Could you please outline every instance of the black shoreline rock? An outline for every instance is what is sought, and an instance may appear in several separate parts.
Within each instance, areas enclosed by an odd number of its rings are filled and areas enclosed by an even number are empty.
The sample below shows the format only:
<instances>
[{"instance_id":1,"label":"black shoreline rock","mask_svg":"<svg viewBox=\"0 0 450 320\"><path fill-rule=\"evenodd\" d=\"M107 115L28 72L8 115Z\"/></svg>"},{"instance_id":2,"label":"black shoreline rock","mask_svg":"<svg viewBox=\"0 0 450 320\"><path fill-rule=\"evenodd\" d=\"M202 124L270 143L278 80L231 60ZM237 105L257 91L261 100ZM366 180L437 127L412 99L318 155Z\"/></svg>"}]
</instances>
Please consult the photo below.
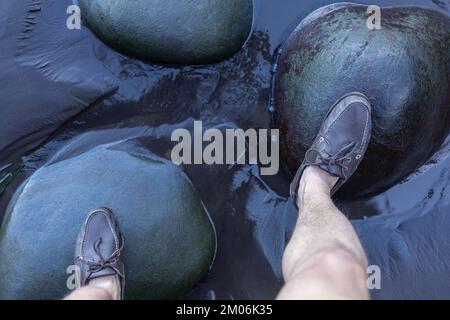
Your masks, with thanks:
<instances>
[{"instance_id":1,"label":"black shoreline rock","mask_svg":"<svg viewBox=\"0 0 450 320\"><path fill-rule=\"evenodd\" d=\"M417 7L407 7L382 9L382 26L380 30L370 30L367 26L367 6L346 3L333 5L319 9L301 23L285 43L276 79L276 106L280 121L282 153L290 170L295 172L313 140L328 109L343 94L354 91L361 91L369 97L373 106L373 137L366 157L355 175L338 195L342 197L359 196L377 193L391 186L421 166L440 146L450 129L450 56L448 44L450 40L450 19L439 12Z\"/></svg>"},{"instance_id":2,"label":"black shoreline rock","mask_svg":"<svg viewBox=\"0 0 450 320\"><path fill-rule=\"evenodd\" d=\"M179 168L128 141L100 146L78 156L42 167L31 176L16 193L10 204L0 231L0 299L60 299L69 292L66 283L70 275L66 272L68 267L74 264L73 259L76 237L89 210L99 206L109 206L117 216L121 231L125 237L124 260L126 267L125 299L175 299L190 289L207 274L215 256L216 242L214 226L191 183Z\"/></svg>"},{"instance_id":3,"label":"black shoreline rock","mask_svg":"<svg viewBox=\"0 0 450 320\"><path fill-rule=\"evenodd\" d=\"M83 17L98 36L110 45L120 51L132 54L146 61L159 62L170 64L204 64L216 62L226 59L241 49L251 32L253 20L253 0L247 0L166 0L162 1L146 0L123 1L119 0L79 0Z\"/></svg>"}]
</instances>

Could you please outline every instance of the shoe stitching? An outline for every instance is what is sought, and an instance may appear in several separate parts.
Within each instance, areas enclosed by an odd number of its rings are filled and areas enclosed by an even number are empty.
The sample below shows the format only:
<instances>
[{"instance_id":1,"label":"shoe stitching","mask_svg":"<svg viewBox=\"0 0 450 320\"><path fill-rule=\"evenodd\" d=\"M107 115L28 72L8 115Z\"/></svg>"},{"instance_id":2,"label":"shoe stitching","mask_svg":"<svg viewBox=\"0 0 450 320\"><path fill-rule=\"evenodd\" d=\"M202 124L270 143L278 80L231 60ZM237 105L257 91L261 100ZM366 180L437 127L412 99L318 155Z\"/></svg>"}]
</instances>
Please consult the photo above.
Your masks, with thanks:
<instances>
[{"instance_id":1,"label":"shoe stitching","mask_svg":"<svg viewBox=\"0 0 450 320\"><path fill-rule=\"evenodd\" d=\"M115 246L116 244L116 249L120 247L118 241L118 236L115 230L116 229L112 227L109 215L102 208L101 210L97 209L90 213L84 225L84 229L82 238L82 242L80 248L80 256L84 257L84 248L86 241L86 235L88 231L89 225L89 223L91 219L94 214L99 213L103 214L107 218L108 224L114 236Z\"/></svg>"},{"instance_id":2,"label":"shoe stitching","mask_svg":"<svg viewBox=\"0 0 450 320\"><path fill-rule=\"evenodd\" d=\"M368 127L369 117L369 113L370 107L368 107L366 103L360 101L357 101L350 103L338 116L332 123L327 131L330 131L335 124L347 110L347 109L355 104L361 103L360 104L364 105L364 107L368 109L366 115L366 121L364 129L363 138L362 142L359 148L359 152L362 153L362 151L365 145L367 139Z\"/></svg>"},{"instance_id":3,"label":"shoe stitching","mask_svg":"<svg viewBox=\"0 0 450 320\"><path fill-rule=\"evenodd\" d=\"M365 103L359 101L355 101L355 102L350 103L338 116L332 123L327 131L330 131L335 124L347 110L350 107L355 104L360 103L365 105L366 107ZM300 179L299 179L304 170L303 165L304 167L303 162L302 164L296 175L294 177L295 186L298 184ZM346 98L352 94L350 94L343 97L337 101L330 110L334 108ZM368 115L367 113L365 132L366 130L367 132ZM364 136L365 138L366 133L366 131L363 136L363 141L365 141ZM292 195L293 194L295 192L291 191ZM315 140L313 144L317 141ZM293 187L294 188L296 188L296 186Z\"/></svg>"},{"instance_id":4,"label":"shoe stitching","mask_svg":"<svg viewBox=\"0 0 450 320\"><path fill-rule=\"evenodd\" d=\"M349 93L343 96L337 101L333 105L330 110L327 114L327 118L331 114L331 110L336 107L347 98L353 95L356 95L363 100L354 101L347 106L338 116L329 127L328 132L333 127L337 120L341 118L341 117L349 107L357 103L364 105L367 109L366 120L363 137L362 143L360 146L359 153L362 153L362 151L366 142L368 134L368 130L369 114L371 110L370 104L371 103L367 104L368 98L364 94L353 92L354 93ZM304 170L304 161L294 177L293 183L291 183L291 194L296 200L296 193L292 189L296 188L299 183L301 175ZM335 189L339 185L339 181L338 181L333 189Z\"/></svg>"},{"instance_id":5,"label":"shoe stitching","mask_svg":"<svg viewBox=\"0 0 450 320\"><path fill-rule=\"evenodd\" d=\"M369 115L370 109L369 109L366 115L366 122L364 130L363 140L361 145L360 148L360 153L362 153L363 149L366 145L367 135L368 137L368 131Z\"/></svg>"}]
</instances>

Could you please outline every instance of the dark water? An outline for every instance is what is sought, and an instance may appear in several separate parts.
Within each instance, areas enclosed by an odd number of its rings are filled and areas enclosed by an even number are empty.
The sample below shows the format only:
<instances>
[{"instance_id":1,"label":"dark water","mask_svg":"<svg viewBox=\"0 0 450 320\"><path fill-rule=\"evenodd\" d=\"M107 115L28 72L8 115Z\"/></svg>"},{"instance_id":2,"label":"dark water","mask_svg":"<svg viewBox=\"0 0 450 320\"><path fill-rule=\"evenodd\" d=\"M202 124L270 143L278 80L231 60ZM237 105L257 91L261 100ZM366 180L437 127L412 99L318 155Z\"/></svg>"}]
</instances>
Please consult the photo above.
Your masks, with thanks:
<instances>
[{"instance_id":1,"label":"dark water","mask_svg":"<svg viewBox=\"0 0 450 320\"><path fill-rule=\"evenodd\" d=\"M65 23L65 9L70 1L48 1L42 4L45 10L36 19L35 33L24 40L24 47L29 49L20 53L23 63L33 66L33 61L48 61L41 66L42 77L51 82L43 84L42 95L52 97L57 89L55 83L89 83L85 76L99 71L84 67L87 62L99 65L110 72L117 91L100 90L94 102L65 118L56 112L54 118L58 128L36 148L31 151L32 142L9 155L9 161L23 160L24 169L8 188L1 199L0 210L3 211L11 195L23 180L55 155L59 159L72 157L101 143L135 137L154 152L169 158L171 148L170 135L174 128L191 128L194 119L202 119L206 127L268 128L272 122L267 108L270 91L271 68L274 50L282 43L301 20L312 11L334 1L300 0L256 0L255 31L243 50L229 60L215 65L177 68L151 65L118 54L105 46L86 28L76 34L60 26ZM296 211L287 196L290 177L282 171L275 177L259 177L257 166L186 166L185 170L192 180L214 221L218 234L218 254L211 274L185 297L207 299L257 299L274 298L281 286L281 257L296 220ZM380 265L382 272L382 289L371 292L374 298L450 298L450 240L448 233L450 226L450 196L447 190L450 178L450 161L447 157L448 145L447 141L430 162L401 183L376 197L338 203L339 207L352 219L367 251L371 264ZM384 1L368 0L359 3L386 5L421 5L449 14L449 1ZM32 89L32 84L25 84L20 94L27 95ZM6 98L0 105L10 104L20 106L13 98ZM61 70L77 65L65 79ZM61 50L60 44L73 43L72 50ZM18 5L16 19L25 19ZM88 48L89 53L84 54L82 63L79 52ZM14 71L14 67L6 61L2 66ZM81 90L69 93L75 96L85 94ZM8 95L6 89L0 89L3 98ZM24 116L16 110L17 117Z\"/></svg>"}]
</instances>

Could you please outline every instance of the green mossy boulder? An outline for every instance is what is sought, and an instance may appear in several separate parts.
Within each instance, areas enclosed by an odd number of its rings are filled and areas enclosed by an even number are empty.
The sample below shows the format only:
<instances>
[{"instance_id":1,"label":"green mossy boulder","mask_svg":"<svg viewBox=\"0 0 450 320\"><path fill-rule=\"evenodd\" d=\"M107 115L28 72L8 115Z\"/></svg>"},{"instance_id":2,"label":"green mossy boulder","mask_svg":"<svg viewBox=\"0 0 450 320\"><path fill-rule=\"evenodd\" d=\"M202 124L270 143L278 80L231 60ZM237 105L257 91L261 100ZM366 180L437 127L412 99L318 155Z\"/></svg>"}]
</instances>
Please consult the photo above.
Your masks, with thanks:
<instances>
[{"instance_id":1,"label":"green mossy boulder","mask_svg":"<svg viewBox=\"0 0 450 320\"><path fill-rule=\"evenodd\" d=\"M79 0L82 11L82 16L94 32L105 42L120 51L134 55L143 60L172 64L204 64L224 60L240 50L250 34L253 21L253 0L136 0L131 1L121 0Z\"/></svg>"},{"instance_id":2,"label":"green mossy boulder","mask_svg":"<svg viewBox=\"0 0 450 320\"><path fill-rule=\"evenodd\" d=\"M10 204L0 231L0 299L59 299L69 292L66 283L70 275L66 273L68 267L73 264L73 256L76 237L89 210L99 206L109 206L118 218L120 228L125 238L124 259L126 270L126 280L125 299L151 299L176 298L190 289L207 274L214 258L216 245L215 230L209 217L187 177L175 166L143 150L120 143L100 146L73 158L50 164L36 171L18 190Z\"/></svg>"},{"instance_id":3,"label":"green mossy boulder","mask_svg":"<svg viewBox=\"0 0 450 320\"><path fill-rule=\"evenodd\" d=\"M284 46L276 76L276 107L280 120L282 154L291 172L295 172L316 135L328 110L339 97L348 92L360 91L368 96L373 106L373 126L372 139L366 156L357 172L338 194L342 197L360 196L377 193L393 185L422 165L437 150L448 133L450 125L450 50L450 18L438 12L417 7L385 8L381 10L381 30L370 30L367 26L367 6L351 4L338 4L319 9L304 20L290 36Z\"/></svg>"}]
</instances>

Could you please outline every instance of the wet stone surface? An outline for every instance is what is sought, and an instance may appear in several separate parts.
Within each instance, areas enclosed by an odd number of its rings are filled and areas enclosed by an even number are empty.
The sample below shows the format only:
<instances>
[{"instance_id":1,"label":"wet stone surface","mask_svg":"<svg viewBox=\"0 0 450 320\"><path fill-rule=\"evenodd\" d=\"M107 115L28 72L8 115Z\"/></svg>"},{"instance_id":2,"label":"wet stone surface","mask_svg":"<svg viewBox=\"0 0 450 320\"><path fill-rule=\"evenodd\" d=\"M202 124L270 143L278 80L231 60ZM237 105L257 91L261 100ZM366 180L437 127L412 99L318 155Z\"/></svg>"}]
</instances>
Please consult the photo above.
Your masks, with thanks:
<instances>
[{"instance_id":1,"label":"wet stone surface","mask_svg":"<svg viewBox=\"0 0 450 320\"><path fill-rule=\"evenodd\" d=\"M282 151L291 171L295 172L303 159L306 151L312 143L329 108L338 98L349 92L359 91L367 95L372 105L373 130L371 142L365 158L358 170L338 195L352 197L378 193L385 190L424 164L435 151L439 149L450 128L450 58L447 44L450 40L450 18L437 12L420 8L395 8L382 10L382 29L370 30L365 23L367 6L347 5L330 11L325 8L316 13L318 17L300 25L284 44L276 80L276 109L279 115L282 140Z\"/></svg>"},{"instance_id":2,"label":"wet stone surface","mask_svg":"<svg viewBox=\"0 0 450 320\"><path fill-rule=\"evenodd\" d=\"M187 177L173 164L143 149L132 140L101 145L70 159L64 159L64 155L57 156L50 164L41 168L33 174L17 192L10 204L0 231L0 299L59 299L68 292L67 282L69 275L66 271L74 262L74 244L87 213L98 206L105 206L113 209L121 230L125 237L123 260L126 266L126 299L174 299L189 290L206 275L213 261L216 249L215 230L207 213ZM80 137L67 147L76 149Z\"/></svg>"},{"instance_id":3,"label":"wet stone surface","mask_svg":"<svg viewBox=\"0 0 450 320\"><path fill-rule=\"evenodd\" d=\"M118 0L107 1L101 0L79 0L83 16L93 30L107 43L117 49L134 55L148 61L175 64L203 64L220 61L229 57L242 48L250 33L253 21L253 0L187 0L183 1L173 0L158 1L154 0L136 0L129 2Z\"/></svg>"},{"instance_id":4,"label":"wet stone surface","mask_svg":"<svg viewBox=\"0 0 450 320\"><path fill-rule=\"evenodd\" d=\"M4 214L11 197L24 180L56 156L70 159L102 144L125 139L138 139L141 147L168 160L171 148L170 135L176 127L191 130L194 119L203 119L204 128L267 128L271 126L271 116L266 112L270 94L271 66L275 49L286 40L302 19L316 9L334 1L262 0L255 2L255 31L243 50L223 62L207 66L165 67L140 61L113 51L95 36L86 26L75 33L59 26L65 26L67 6L73 1L9 1L0 1L0 27L2 47L0 54L1 83L0 122L16 126L1 125L0 166L16 163L25 167L4 192L0 200L0 216ZM211 216L217 231L217 254L213 268L185 297L199 299L272 299L282 286L281 257L297 217L294 207L287 197L290 178L286 170L273 177L261 177L257 166L203 166L184 166L183 168ZM380 266L382 274L382 288L371 292L373 298L450 298L447 263L450 250L447 237L450 226L450 195L448 191L450 176L449 144L446 140L439 150L421 167L399 183L377 196L358 199L339 200L338 205L353 221L369 256L369 263ZM422 5L449 15L447 6L428 0L362 0L364 4L393 5Z\"/></svg>"}]
</instances>

